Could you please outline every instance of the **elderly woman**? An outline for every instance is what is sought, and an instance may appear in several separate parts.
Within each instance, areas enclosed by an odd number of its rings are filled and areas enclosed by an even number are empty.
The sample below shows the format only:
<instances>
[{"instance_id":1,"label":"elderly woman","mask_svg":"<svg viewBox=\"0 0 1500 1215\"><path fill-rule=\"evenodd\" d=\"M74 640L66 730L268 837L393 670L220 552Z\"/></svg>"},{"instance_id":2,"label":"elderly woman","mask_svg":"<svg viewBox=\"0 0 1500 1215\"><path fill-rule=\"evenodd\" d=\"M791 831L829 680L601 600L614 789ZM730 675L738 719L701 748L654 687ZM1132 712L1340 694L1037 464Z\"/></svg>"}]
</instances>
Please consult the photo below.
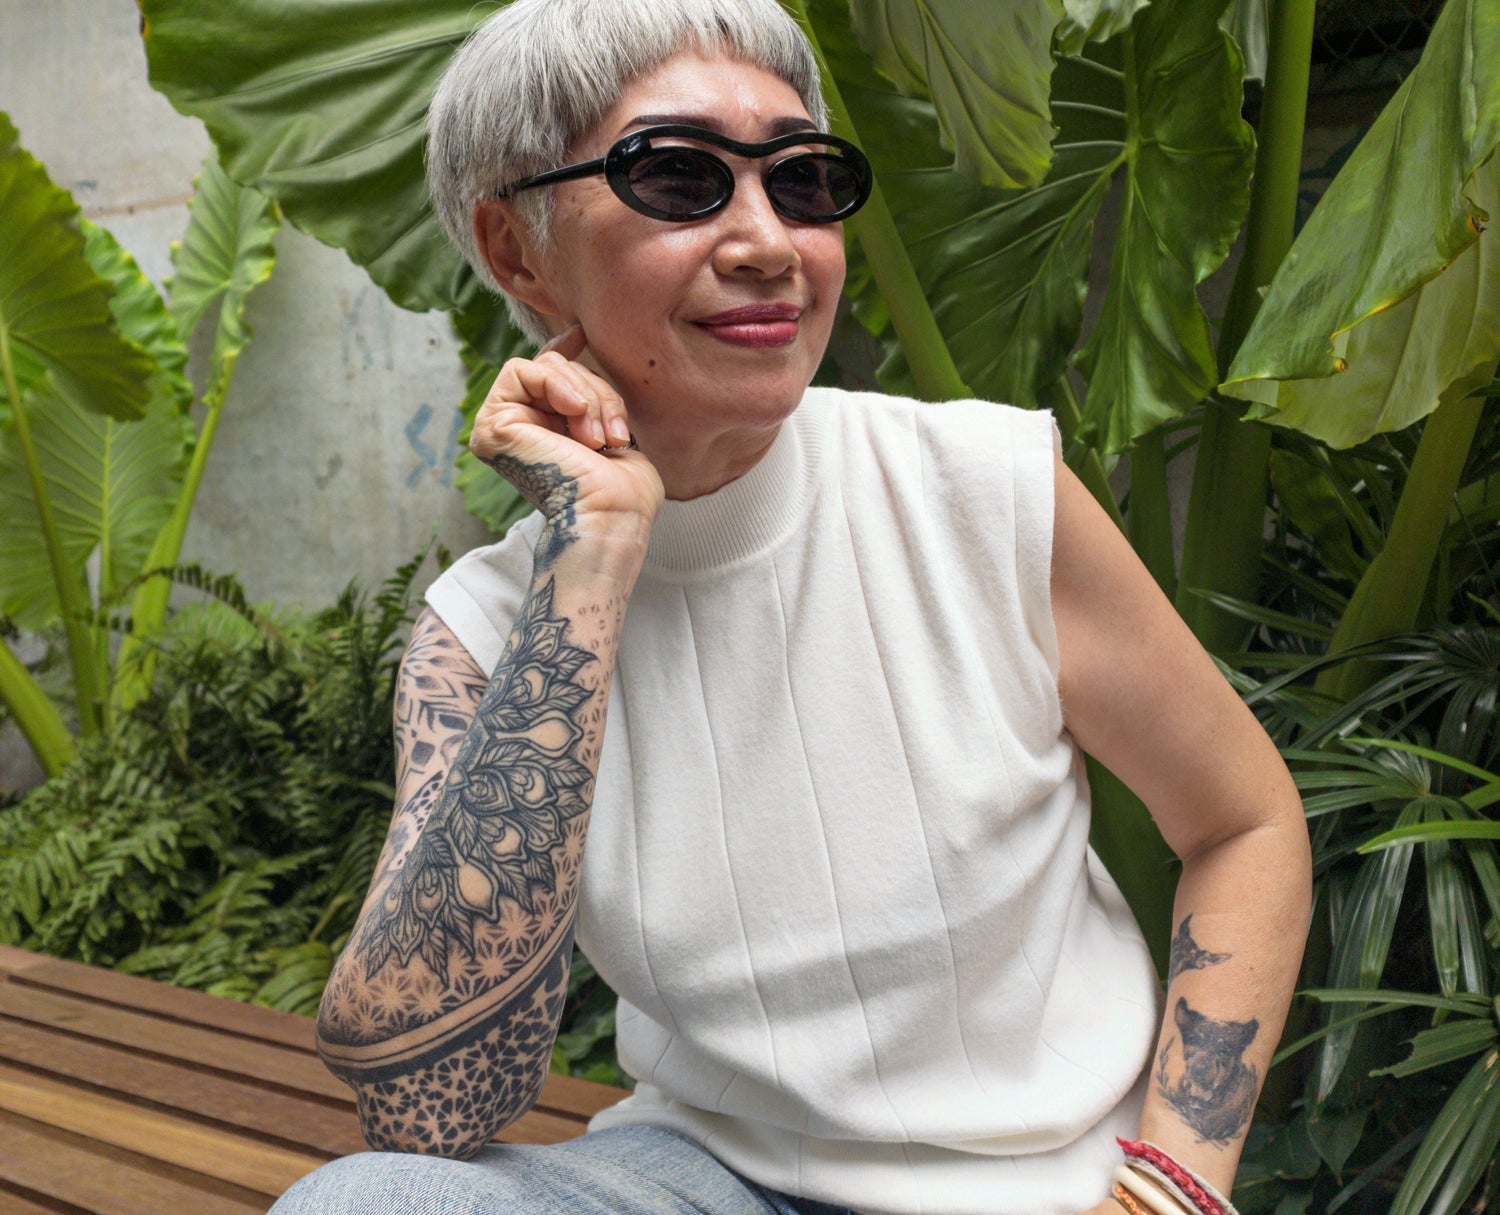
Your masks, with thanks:
<instances>
[{"instance_id":1,"label":"elderly woman","mask_svg":"<svg viewBox=\"0 0 1500 1215\"><path fill-rule=\"evenodd\" d=\"M868 1215L1066 1215L1220 1211L1292 991L1309 904L1309 857L1299 801L1276 751L1059 455L1050 418L988 403L931 404L809 387L830 336L845 270L842 221L868 196L868 166L857 149L829 135L810 48L774 0L516 0L485 23L457 55L430 109L430 188L446 228L544 352L506 364L476 422L472 449L537 508L498 545L469 553L433 585L405 655L396 707L399 798L379 872L319 1012L320 1051L353 1089L372 1154L336 1161L289 1190L277 1212L862 1212ZM636 1089L572 1144L485 1146L530 1107L544 1081L566 991L574 934L619 998L618 1047ZM1079 747L1096 755L1141 794L1183 864L1165 1003L1139 930L1087 845L1088 797Z\"/></svg>"}]
</instances>

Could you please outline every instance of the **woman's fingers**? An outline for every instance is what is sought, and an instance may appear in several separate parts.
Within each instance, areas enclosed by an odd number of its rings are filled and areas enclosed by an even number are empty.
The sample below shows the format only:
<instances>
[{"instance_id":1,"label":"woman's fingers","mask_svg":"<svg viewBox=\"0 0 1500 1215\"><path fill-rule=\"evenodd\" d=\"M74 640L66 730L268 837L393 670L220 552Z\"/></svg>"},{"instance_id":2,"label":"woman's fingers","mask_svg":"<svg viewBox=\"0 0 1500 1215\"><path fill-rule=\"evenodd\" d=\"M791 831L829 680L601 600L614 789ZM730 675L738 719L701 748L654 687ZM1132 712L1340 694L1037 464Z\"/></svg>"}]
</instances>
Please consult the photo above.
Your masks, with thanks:
<instances>
[{"instance_id":1,"label":"woman's fingers","mask_svg":"<svg viewBox=\"0 0 1500 1215\"><path fill-rule=\"evenodd\" d=\"M485 427L476 424L475 435L516 422L528 422L568 436L591 449L625 445L631 437L623 400L609 383L575 360L587 346L581 326L575 325L546 344L533 359L515 358L505 364L490 391L483 411ZM491 440L488 436L480 441L487 447Z\"/></svg>"},{"instance_id":2,"label":"woman's fingers","mask_svg":"<svg viewBox=\"0 0 1500 1215\"><path fill-rule=\"evenodd\" d=\"M577 361L587 348L587 339L581 324L575 324L542 347L537 356L555 355L566 361L567 366L577 374L577 385L598 406L597 419L603 431L598 445L623 446L630 441L630 430L622 399L612 386Z\"/></svg>"}]
</instances>

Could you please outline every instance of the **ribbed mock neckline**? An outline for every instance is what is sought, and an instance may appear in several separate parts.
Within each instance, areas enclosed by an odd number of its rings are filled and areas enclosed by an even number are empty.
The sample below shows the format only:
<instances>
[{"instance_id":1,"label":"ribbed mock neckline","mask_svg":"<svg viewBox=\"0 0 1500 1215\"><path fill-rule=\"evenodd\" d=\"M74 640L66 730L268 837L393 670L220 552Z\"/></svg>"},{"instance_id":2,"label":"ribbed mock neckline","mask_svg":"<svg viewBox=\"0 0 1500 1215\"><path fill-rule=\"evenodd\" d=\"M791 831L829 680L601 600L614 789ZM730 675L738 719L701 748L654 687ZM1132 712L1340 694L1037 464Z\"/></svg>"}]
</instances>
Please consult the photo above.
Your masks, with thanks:
<instances>
[{"instance_id":1,"label":"ribbed mock neckline","mask_svg":"<svg viewBox=\"0 0 1500 1215\"><path fill-rule=\"evenodd\" d=\"M797 410L783 423L769 450L749 471L714 492L687 501L665 501L653 527L643 573L674 579L683 579L747 563L773 551L803 521L822 465L821 418L811 389Z\"/></svg>"}]
</instances>

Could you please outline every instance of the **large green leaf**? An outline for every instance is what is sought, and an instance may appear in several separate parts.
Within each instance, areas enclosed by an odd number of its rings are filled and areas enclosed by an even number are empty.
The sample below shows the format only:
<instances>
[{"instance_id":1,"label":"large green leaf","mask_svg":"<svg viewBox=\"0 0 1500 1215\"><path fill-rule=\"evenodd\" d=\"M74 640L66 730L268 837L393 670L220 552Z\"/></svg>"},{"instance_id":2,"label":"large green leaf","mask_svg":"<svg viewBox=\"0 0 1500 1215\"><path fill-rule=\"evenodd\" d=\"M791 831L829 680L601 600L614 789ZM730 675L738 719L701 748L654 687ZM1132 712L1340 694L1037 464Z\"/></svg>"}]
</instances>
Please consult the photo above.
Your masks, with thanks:
<instances>
[{"instance_id":1,"label":"large green leaf","mask_svg":"<svg viewBox=\"0 0 1500 1215\"><path fill-rule=\"evenodd\" d=\"M206 5L193 0L141 0L150 80L180 111L203 118L230 176L273 197L293 224L324 242L345 249L399 305L413 309L457 309L483 319L482 329L499 334L507 328L502 309L449 245L427 201L422 163L425 111L436 82L460 41L489 11L462 0L412 4L405 0L242 0Z\"/></svg>"},{"instance_id":2,"label":"large green leaf","mask_svg":"<svg viewBox=\"0 0 1500 1215\"><path fill-rule=\"evenodd\" d=\"M1329 187L1273 280L1264 305L1227 374L1224 391L1257 403L1255 413L1344 446L1423 417L1449 395L1463 396L1488 380L1500 347L1500 259L1480 233L1500 194L1500 167L1492 158L1500 141L1500 0L1451 0L1439 16L1420 61Z\"/></svg>"},{"instance_id":3,"label":"large green leaf","mask_svg":"<svg viewBox=\"0 0 1500 1215\"><path fill-rule=\"evenodd\" d=\"M211 311L214 316L214 338L202 420L179 493L146 558L146 569L161 570L177 566L194 502L204 473L235 365L251 336L244 317L247 295L268 278L275 263L274 239L280 223L274 203L262 192L235 184L211 156L196 179L188 229L171 251L176 273L168 285L172 318L185 341ZM147 690L156 651L148 643L165 619L172 587L169 579L159 576L144 580L132 597L130 630L119 651L114 700L126 708Z\"/></svg>"},{"instance_id":4,"label":"large green leaf","mask_svg":"<svg viewBox=\"0 0 1500 1215\"><path fill-rule=\"evenodd\" d=\"M185 341L217 300L219 304L213 351L215 363L236 357L250 339L243 317L247 294L269 277L275 262L274 237L280 226L274 203L260 191L239 187L229 178L215 157L209 156L195 182L195 194L190 203L190 223L181 241L173 242L172 259L175 273L167 285L171 313Z\"/></svg>"},{"instance_id":5,"label":"large green leaf","mask_svg":"<svg viewBox=\"0 0 1500 1215\"><path fill-rule=\"evenodd\" d=\"M64 556L71 565L80 566L97 549L107 557L112 585L135 574L174 501L184 459L184 419L167 396L154 399L145 419L125 424L83 409L72 396L64 396L49 379L26 399L43 479L53 504ZM15 443L0 450L0 610L24 627L39 628L55 617L61 606L29 480Z\"/></svg>"},{"instance_id":6,"label":"large green leaf","mask_svg":"<svg viewBox=\"0 0 1500 1215\"><path fill-rule=\"evenodd\" d=\"M1241 381L1226 384L1225 391L1254 400L1248 414L1307 433L1334 447L1350 447L1378 433L1404 428L1449 401L1459 402L1490 377L1500 354L1500 239L1489 233L1466 248L1442 272L1393 305L1365 319L1333 340L1346 368L1328 378ZM1500 155L1478 170L1470 183L1474 199L1488 212L1500 214Z\"/></svg>"},{"instance_id":7,"label":"large green leaf","mask_svg":"<svg viewBox=\"0 0 1500 1215\"><path fill-rule=\"evenodd\" d=\"M1494 1163L1496 1147L1500 1144L1500 1049L1491 1049L1473 1066L1456 1087L1433 1123L1411 1163L1391 1207L1391 1215L1450 1215L1460 1210L1460 1205Z\"/></svg>"},{"instance_id":8,"label":"large green leaf","mask_svg":"<svg viewBox=\"0 0 1500 1215\"><path fill-rule=\"evenodd\" d=\"M477 459L467 450L467 441L475 419L498 373L498 367L464 342L460 350L466 369L466 393L460 408L466 421L460 438L461 449L454 453L455 472L454 485L463 495L467 511L486 523L497 533L504 533L515 522L530 512L530 505L511 484Z\"/></svg>"},{"instance_id":9,"label":"large green leaf","mask_svg":"<svg viewBox=\"0 0 1500 1215\"><path fill-rule=\"evenodd\" d=\"M1048 104L1053 34L1064 14L1062 0L1013 0L1005 6L1003 32L994 7L965 0L852 0L853 21L861 43L879 68L905 93L934 101L942 145L954 153L956 170L975 181L1002 189L1039 185L1049 167L1053 133Z\"/></svg>"},{"instance_id":10,"label":"large green leaf","mask_svg":"<svg viewBox=\"0 0 1500 1215\"><path fill-rule=\"evenodd\" d=\"M975 184L952 169L939 147L937 118L928 102L901 96L875 71L850 37L845 9L833 0L816 0L809 7L822 46L869 152L943 334L966 381L979 396L1030 406L1062 374L1080 329L1095 215L1115 173L1125 166L1136 203L1134 236L1121 227L1103 325L1119 339L1109 357L1097 357L1088 410L1113 451L1195 403L1214 381L1206 323L1193 286L1222 260L1244 216L1251 136L1238 116L1240 81L1233 49L1215 24L1221 6L1214 0L1161 0L1137 16L1127 36L1059 62L1052 83L1052 117L1059 131L1052 168L1043 184L1034 190L993 190ZM850 276L860 315L879 336L887 333L883 308L855 269ZM884 384L899 391L912 389L898 353L881 373ZM1170 226L1163 253L1142 256L1143 242L1153 242L1156 219ZM1175 334L1181 325L1199 338L1190 352ZM1155 311L1128 316L1141 300L1154 301Z\"/></svg>"},{"instance_id":11,"label":"large green leaf","mask_svg":"<svg viewBox=\"0 0 1500 1215\"><path fill-rule=\"evenodd\" d=\"M1246 214L1254 152L1253 132L1241 117L1243 61L1236 45L1218 24L1225 6L1217 0L1156 0L1126 32L1125 70L1128 102L1127 177L1103 312L1077 362L1090 384L1084 407L1084 435L1105 451L1115 452L1203 400L1217 380L1212 338L1195 289L1225 259Z\"/></svg>"},{"instance_id":12,"label":"large green leaf","mask_svg":"<svg viewBox=\"0 0 1500 1215\"><path fill-rule=\"evenodd\" d=\"M1335 943L1329 974L1331 987L1377 989L1390 950L1412 854L1411 844L1386 851L1365 862L1356 877L1347 908L1338 921L1342 931ZM1350 1057L1358 1025L1351 1024L1330 1033L1319 1049L1316 1067L1316 1099L1320 1104L1330 1096ZM1420 821L1424 809L1419 797L1399 812L1396 825L1403 826Z\"/></svg>"},{"instance_id":13,"label":"large green leaf","mask_svg":"<svg viewBox=\"0 0 1500 1215\"><path fill-rule=\"evenodd\" d=\"M25 400L44 489L52 505L63 556L71 567L80 567L96 550L99 556L99 591L106 599L141 570L148 551L171 511L182 475L192 425L185 412L191 396L183 372L187 354L159 293L106 230L86 224L88 257L96 271L114 286L111 308L119 327L155 357L146 417L124 423L90 410L49 378ZM54 617L61 607L30 480L18 444L9 441L0 451L0 609L25 627L38 627Z\"/></svg>"},{"instance_id":14,"label":"large green leaf","mask_svg":"<svg viewBox=\"0 0 1500 1215\"><path fill-rule=\"evenodd\" d=\"M1149 0L1064 0L1066 13L1057 30L1056 43L1058 52L1065 55L1081 55L1086 42L1108 40L1128 27L1137 12L1146 6Z\"/></svg>"},{"instance_id":15,"label":"large green leaf","mask_svg":"<svg viewBox=\"0 0 1500 1215\"><path fill-rule=\"evenodd\" d=\"M1125 129L1117 77L1111 68L1080 60L1063 60L1054 79L1053 115L1059 127L1054 165L1046 183L1034 191L999 191L980 186L955 171L939 145L937 118L930 102L902 96L874 69L851 35L847 8L837 0L813 0L808 6L820 43L869 154L944 338L970 389L985 398L1033 407L1042 388L1062 375L1081 324L1094 216L1124 144ZM852 258L848 288L860 317L876 335L890 340L885 306L856 253ZM880 376L886 388L916 394L901 351L894 349Z\"/></svg>"},{"instance_id":16,"label":"large green leaf","mask_svg":"<svg viewBox=\"0 0 1500 1215\"><path fill-rule=\"evenodd\" d=\"M144 415L149 397L147 381L155 369L149 354L119 334L109 308L110 285L86 262L77 206L69 194L52 183L44 168L20 146L18 132L7 115L0 111L0 326L24 383L37 384L43 371L49 371L60 389L85 408L127 419ZM0 379L0 408L9 409L7 387Z\"/></svg>"}]
</instances>

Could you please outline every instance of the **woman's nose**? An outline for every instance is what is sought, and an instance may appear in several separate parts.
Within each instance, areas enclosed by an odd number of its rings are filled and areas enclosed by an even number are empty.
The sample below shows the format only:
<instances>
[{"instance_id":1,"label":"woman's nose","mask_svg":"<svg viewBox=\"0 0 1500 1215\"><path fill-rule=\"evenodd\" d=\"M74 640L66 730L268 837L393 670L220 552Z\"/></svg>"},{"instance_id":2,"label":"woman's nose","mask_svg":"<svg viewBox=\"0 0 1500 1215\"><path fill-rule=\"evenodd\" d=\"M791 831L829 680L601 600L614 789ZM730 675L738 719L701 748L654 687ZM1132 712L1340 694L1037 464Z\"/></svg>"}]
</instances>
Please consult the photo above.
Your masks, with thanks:
<instances>
[{"instance_id":1,"label":"woman's nose","mask_svg":"<svg viewBox=\"0 0 1500 1215\"><path fill-rule=\"evenodd\" d=\"M768 278L778 277L798 267L801 260L788 223L774 209L759 175L749 174L738 178L731 201L716 218L723 231L714 253L715 268L723 275L751 275Z\"/></svg>"}]
</instances>

